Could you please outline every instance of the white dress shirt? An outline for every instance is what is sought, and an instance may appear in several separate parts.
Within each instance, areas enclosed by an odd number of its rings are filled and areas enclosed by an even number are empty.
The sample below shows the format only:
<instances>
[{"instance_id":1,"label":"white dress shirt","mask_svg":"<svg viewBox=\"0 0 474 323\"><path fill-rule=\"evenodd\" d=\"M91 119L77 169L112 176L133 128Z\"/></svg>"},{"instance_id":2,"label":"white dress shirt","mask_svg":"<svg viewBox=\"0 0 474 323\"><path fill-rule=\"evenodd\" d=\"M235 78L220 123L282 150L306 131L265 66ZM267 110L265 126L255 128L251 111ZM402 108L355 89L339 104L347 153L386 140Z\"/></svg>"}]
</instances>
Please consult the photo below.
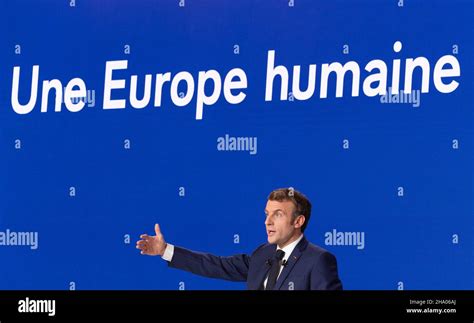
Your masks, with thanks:
<instances>
[{"instance_id":1,"label":"white dress shirt","mask_svg":"<svg viewBox=\"0 0 474 323\"><path fill-rule=\"evenodd\" d=\"M174 245L168 243L166 247L163 256L162 254L162 259L169 262L172 260L174 252Z\"/></svg>"}]
</instances>

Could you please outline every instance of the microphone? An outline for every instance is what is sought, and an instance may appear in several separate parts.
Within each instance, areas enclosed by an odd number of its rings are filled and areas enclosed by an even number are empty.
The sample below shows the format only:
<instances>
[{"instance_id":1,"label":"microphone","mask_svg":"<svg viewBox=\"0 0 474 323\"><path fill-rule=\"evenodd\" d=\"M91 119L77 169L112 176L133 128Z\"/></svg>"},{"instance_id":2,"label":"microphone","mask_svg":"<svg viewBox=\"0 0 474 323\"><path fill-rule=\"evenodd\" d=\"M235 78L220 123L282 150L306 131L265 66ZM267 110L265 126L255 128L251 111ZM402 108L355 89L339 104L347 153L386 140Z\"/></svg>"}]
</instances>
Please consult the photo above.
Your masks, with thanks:
<instances>
[{"instance_id":1,"label":"microphone","mask_svg":"<svg viewBox=\"0 0 474 323\"><path fill-rule=\"evenodd\" d=\"M287 260L283 260L282 265L284 268L287 264Z\"/></svg>"}]
</instances>

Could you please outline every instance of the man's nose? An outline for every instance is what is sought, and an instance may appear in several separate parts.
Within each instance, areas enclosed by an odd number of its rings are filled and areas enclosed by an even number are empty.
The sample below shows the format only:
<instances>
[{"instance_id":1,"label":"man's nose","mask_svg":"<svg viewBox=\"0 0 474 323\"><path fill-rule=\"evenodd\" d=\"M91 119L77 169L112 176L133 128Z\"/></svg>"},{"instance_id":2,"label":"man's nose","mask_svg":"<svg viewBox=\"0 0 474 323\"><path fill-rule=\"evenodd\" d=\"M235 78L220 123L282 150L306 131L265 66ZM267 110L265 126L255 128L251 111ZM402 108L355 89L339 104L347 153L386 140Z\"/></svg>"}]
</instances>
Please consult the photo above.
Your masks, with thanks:
<instances>
[{"instance_id":1,"label":"man's nose","mask_svg":"<svg viewBox=\"0 0 474 323\"><path fill-rule=\"evenodd\" d=\"M268 225L266 226L273 224L273 223L270 216L267 216L265 220L265 225Z\"/></svg>"}]
</instances>

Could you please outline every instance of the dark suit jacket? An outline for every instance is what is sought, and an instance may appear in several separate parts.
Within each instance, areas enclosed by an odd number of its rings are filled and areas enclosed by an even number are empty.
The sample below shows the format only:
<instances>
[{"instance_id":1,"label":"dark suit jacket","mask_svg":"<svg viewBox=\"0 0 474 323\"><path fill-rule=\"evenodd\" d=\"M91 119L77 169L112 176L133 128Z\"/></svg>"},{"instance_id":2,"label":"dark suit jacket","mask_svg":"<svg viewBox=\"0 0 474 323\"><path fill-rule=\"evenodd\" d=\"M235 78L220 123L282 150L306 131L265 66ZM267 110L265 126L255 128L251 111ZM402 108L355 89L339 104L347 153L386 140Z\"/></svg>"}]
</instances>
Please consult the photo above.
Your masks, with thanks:
<instances>
[{"instance_id":1,"label":"dark suit jacket","mask_svg":"<svg viewBox=\"0 0 474 323\"><path fill-rule=\"evenodd\" d=\"M251 255L241 254L228 257L220 257L205 253L196 252L175 246L174 254L169 266L207 277L223 279L233 281L246 281L248 290L257 290L263 288L263 283L267 276L270 268L269 261L275 253L276 245L266 243L257 248ZM310 243L303 237L294 249L280 275L274 288L276 290L342 290L342 284L338 276L336 258L326 250Z\"/></svg>"}]
</instances>

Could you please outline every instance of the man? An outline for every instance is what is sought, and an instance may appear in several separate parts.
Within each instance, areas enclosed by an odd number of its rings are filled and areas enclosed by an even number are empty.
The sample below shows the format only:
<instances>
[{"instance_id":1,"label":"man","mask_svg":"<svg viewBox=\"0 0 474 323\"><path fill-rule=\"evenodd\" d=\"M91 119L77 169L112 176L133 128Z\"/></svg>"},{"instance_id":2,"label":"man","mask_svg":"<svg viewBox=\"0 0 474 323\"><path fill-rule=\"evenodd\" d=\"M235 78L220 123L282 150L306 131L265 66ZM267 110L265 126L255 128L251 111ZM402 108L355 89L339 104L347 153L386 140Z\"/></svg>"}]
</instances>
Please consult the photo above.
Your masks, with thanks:
<instances>
[{"instance_id":1,"label":"man","mask_svg":"<svg viewBox=\"0 0 474 323\"><path fill-rule=\"evenodd\" d=\"M291 188L276 190L270 193L265 210L266 219L265 224L268 238L268 242L260 246L250 255L236 255L228 257L220 257L209 254L192 251L166 243L158 225L155 225L156 236L141 235L136 247L145 255L159 255L168 262L169 266L207 277L224 279L234 281L246 281L248 290L342 290L342 284L338 276L337 264L334 256L326 250L308 242L303 234L311 216L311 203L303 194Z\"/></svg>"}]
</instances>

